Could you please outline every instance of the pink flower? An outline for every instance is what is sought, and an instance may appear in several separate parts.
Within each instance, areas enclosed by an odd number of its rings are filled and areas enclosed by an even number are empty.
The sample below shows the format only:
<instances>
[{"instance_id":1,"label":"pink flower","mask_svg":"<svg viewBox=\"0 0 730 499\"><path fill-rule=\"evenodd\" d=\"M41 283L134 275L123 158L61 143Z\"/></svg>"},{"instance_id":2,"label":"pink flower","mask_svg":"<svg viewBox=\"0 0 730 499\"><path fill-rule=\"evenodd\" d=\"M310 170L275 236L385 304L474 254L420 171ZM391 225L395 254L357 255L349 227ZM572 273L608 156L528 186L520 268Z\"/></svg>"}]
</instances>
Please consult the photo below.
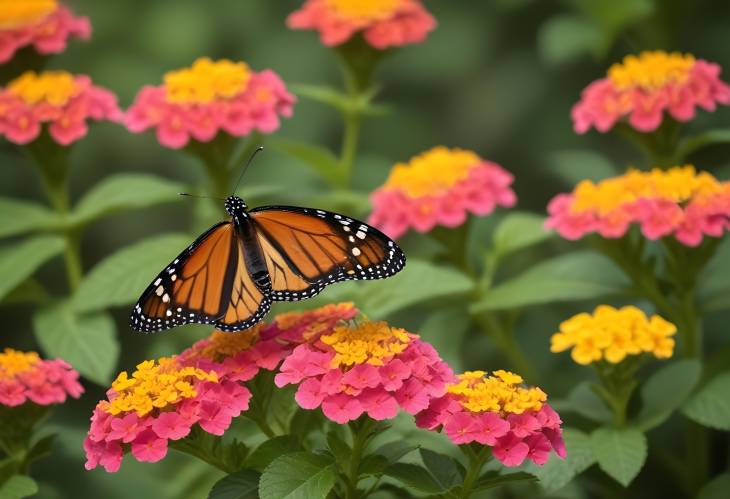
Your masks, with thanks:
<instances>
[{"instance_id":1,"label":"pink flower","mask_svg":"<svg viewBox=\"0 0 730 499\"><path fill-rule=\"evenodd\" d=\"M496 458L506 466L513 467L521 465L528 455L530 449L529 445L520 438L511 433L498 440L493 449L493 453ZM541 463L536 462L536 464L545 464Z\"/></svg>"},{"instance_id":2,"label":"pink flower","mask_svg":"<svg viewBox=\"0 0 730 499\"><path fill-rule=\"evenodd\" d=\"M419 232L428 232L438 225L453 228L465 223L469 213L479 216L487 216L498 206L511 207L516 203L516 196L510 187L514 177L498 165L484 160L471 151L437 147L411 159L409 163L394 166L385 184L372 193L371 200L374 208L368 221L393 238L399 238L411 228Z\"/></svg>"},{"instance_id":3,"label":"pink flower","mask_svg":"<svg viewBox=\"0 0 730 499\"><path fill-rule=\"evenodd\" d=\"M322 410L324 415L329 419L339 424L343 424L356 419L364 412L361 402L357 399L341 393L336 395L328 396L322 403Z\"/></svg>"},{"instance_id":4,"label":"pink flower","mask_svg":"<svg viewBox=\"0 0 730 499\"><path fill-rule=\"evenodd\" d=\"M477 420L477 429L474 436L474 440L484 445L495 446L497 439L507 434L510 430L510 423L495 413L489 412L481 413ZM541 427L537 426L533 431L536 431ZM533 432L528 433L524 433L525 437Z\"/></svg>"},{"instance_id":5,"label":"pink flower","mask_svg":"<svg viewBox=\"0 0 730 499\"><path fill-rule=\"evenodd\" d=\"M166 456L168 448L167 440L157 436L154 431L148 429L141 433L131 444L131 451L133 456L140 462L158 462Z\"/></svg>"},{"instance_id":6,"label":"pink flower","mask_svg":"<svg viewBox=\"0 0 730 499\"><path fill-rule=\"evenodd\" d=\"M307 0L300 10L293 12L287 19L287 25L293 29L312 29L319 32L321 42L327 46L336 46L348 41L355 33L362 32L364 38L372 47L382 50L390 47L423 42L429 32L436 28L436 21L425 9L419 0L374 0L370 2L364 2L353 0Z\"/></svg>"},{"instance_id":7,"label":"pink flower","mask_svg":"<svg viewBox=\"0 0 730 499\"><path fill-rule=\"evenodd\" d=\"M154 421L151 427L157 436L163 439L172 440L178 440L187 436L190 432L190 425L182 415L172 412L166 412L160 414Z\"/></svg>"},{"instance_id":8,"label":"pink flower","mask_svg":"<svg viewBox=\"0 0 730 499\"><path fill-rule=\"evenodd\" d=\"M444 423L444 431L455 444L465 444L477 440L477 435L481 432L475 415L465 412L461 412L451 415Z\"/></svg>"},{"instance_id":9,"label":"pink flower","mask_svg":"<svg viewBox=\"0 0 730 499\"><path fill-rule=\"evenodd\" d=\"M655 51L642 53L638 56L626 56L621 64L614 64L609 70L607 77L593 82L586 87L579 101L571 111L575 132L583 134L593 127L600 132L608 132L619 120L625 120L635 129L641 132L652 132L660 126L666 112L678 121L685 122L694 118L697 106L713 112L718 104L730 105L730 86L719 79L720 67L716 64L696 59L690 55Z\"/></svg>"},{"instance_id":10,"label":"pink flower","mask_svg":"<svg viewBox=\"0 0 730 499\"><path fill-rule=\"evenodd\" d=\"M108 438L112 440L120 440L125 443L128 443L136 439L141 432L147 428L148 422L144 419L140 419L134 412L121 418L112 418L110 424L111 430L108 434Z\"/></svg>"}]
</instances>

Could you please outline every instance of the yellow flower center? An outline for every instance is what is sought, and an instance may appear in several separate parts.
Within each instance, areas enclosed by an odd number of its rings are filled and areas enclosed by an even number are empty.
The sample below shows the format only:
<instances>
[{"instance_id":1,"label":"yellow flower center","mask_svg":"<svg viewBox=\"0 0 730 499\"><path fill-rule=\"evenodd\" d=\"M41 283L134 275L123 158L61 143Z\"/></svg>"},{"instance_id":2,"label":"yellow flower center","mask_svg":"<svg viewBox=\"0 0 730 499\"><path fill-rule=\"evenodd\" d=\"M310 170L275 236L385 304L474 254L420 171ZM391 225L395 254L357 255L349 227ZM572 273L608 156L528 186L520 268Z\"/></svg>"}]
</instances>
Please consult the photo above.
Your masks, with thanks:
<instances>
[{"instance_id":1,"label":"yellow flower center","mask_svg":"<svg viewBox=\"0 0 730 499\"><path fill-rule=\"evenodd\" d=\"M38 22L58 8L57 0L0 0L0 30L8 30L33 24Z\"/></svg>"},{"instance_id":2,"label":"yellow flower center","mask_svg":"<svg viewBox=\"0 0 730 499\"><path fill-rule=\"evenodd\" d=\"M539 411L547 398L546 394L540 389L536 387L528 388L520 386L523 381L522 377L507 371L500 370L494 372L489 377L485 371L469 371L457 376L458 381L447 387L447 393L456 394L461 405L470 412L495 412L503 414L520 414L528 410Z\"/></svg>"},{"instance_id":3,"label":"yellow flower center","mask_svg":"<svg viewBox=\"0 0 730 499\"><path fill-rule=\"evenodd\" d=\"M22 352L9 348L5 348L2 354L0 352L0 380L8 380L13 378L18 374L32 370L37 363L41 361L38 354L34 352Z\"/></svg>"},{"instance_id":4,"label":"yellow flower center","mask_svg":"<svg viewBox=\"0 0 730 499\"><path fill-rule=\"evenodd\" d=\"M338 17L360 21L371 22L387 19L394 13L401 3L401 0L327 0L327 4L331 10L335 12Z\"/></svg>"},{"instance_id":5,"label":"yellow flower center","mask_svg":"<svg viewBox=\"0 0 730 499\"><path fill-rule=\"evenodd\" d=\"M245 331L242 331L235 334L214 331L208 339L206 343L200 347L194 346L191 349L194 355L203 357L220 362L226 358L235 356L239 353L249 349L258 341L261 324L257 325Z\"/></svg>"},{"instance_id":6,"label":"yellow flower center","mask_svg":"<svg viewBox=\"0 0 730 499\"><path fill-rule=\"evenodd\" d=\"M56 106L64 106L78 91L74 76L66 71L46 71L39 73L32 71L28 71L9 83L7 88L9 92L17 96L27 104L32 106L41 103L47 103Z\"/></svg>"},{"instance_id":7,"label":"yellow flower center","mask_svg":"<svg viewBox=\"0 0 730 499\"><path fill-rule=\"evenodd\" d=\"M369 364L377 366L383 366L385 361L402 352L407 348L411 340L418 336L407 333L404 329L390 327L384 322L364 322L354 327L342 326L337 328L330 334L321 336L320 340L334 349L335 355L332 361L332 367L348 367L361 364Z\"/></svg>"},{"instance_id":8,"label":"yellow flower center","mask_svg":"<svg viewBox=\"0 0 730 499\"><path fill-rule=\"evenodd\" d=\"M672 83L683 83L687 78L695 62L693 55L677 53L667 53L663 51L645 51L638 56L630 55L625 57L622 63L613 64L609 69L608 76L616 87L622 90L638 87L647 90L655 90Z\"/></svg>"},{"instance_id":9,"label":"yellow flower center","mask_svg":"<svg viewBox=\"0 0 730 499\"><path fill-rule=\"evenodd\" d=\"M633 306L627 306L619 309L606 305L601 305L595 309L594 314L581 313L561 323L559 332L554 334L551 339L551 352L561 352L572 348L571 356L578 363L584 365L604 359L611 363L618 363L629 355L636 355L646 352L652 353L658 358L667 358L673 355L674 340L670 337L676 333L676 326L656 315L648 319L644 312Z\"/></svg>"},{"instance_id":10,"label":"yellow flower center","mask_svg":"<svg viewBox=\"0 0 730 499\"><path fill-rule=\"evenodd\" d=\"M249 68L245 63L226 60L213 61L208 58L198 58L190 68L185 68L165 73L164 80L167 100L172 103L191 104L197 103L204 104L217 100L223 100L232 98L245 90L251 76Z\"/></svg>"},{"instance_id":11,"label":"yellow flower center","mask_svg":"<svg viewBox=\"0 0 730 499\"><path fill-rule=\"evenodd\" d=\"M121 372L112 384L112 388L117 394L113 400L102 403L101 409L110 414L115 415L135 411L139 417L144 416L156 408L161 409L197 395L194 385L195 380L218 382L218 377L214 371L207 371L197 368L180 366L174 357L163 357L156 362L152 360L146 361L136 366L135 370L130 378L126 371Z\"/></svg>"},{"instance_id":12,"label":"yellow flower center","mask_svg":"<svg viewBox=\"0 0 730 499\"><path fill-rule=\"evenodd\" d=\"M624 175L604 180L597 183L587 180L582 181L576 186L571 210L575 213L586 212L594 212L604 216L626 204L642 198L657 199L664 199L677 203L682 203L696 198L714 194L727 188L708 172L697 173L693 165L686 165L674 167L668 170L654 169L648 172L634 170L630 170Z\"/></svg>"},{"instance_id":13,"label":"yellow flower center","mask_svg":"<svg viewBox=\"0 0 730 499\"><path fill-rule=\"evenodd\" d=\"M481 158L473 152L460 149L449 149L441 145L412 158L408 163L399 163L394 166L383 188L403 191L411 198L442 194L454 185L468 177L470 169L482 162Z\"/></svg>"}]
</instances>

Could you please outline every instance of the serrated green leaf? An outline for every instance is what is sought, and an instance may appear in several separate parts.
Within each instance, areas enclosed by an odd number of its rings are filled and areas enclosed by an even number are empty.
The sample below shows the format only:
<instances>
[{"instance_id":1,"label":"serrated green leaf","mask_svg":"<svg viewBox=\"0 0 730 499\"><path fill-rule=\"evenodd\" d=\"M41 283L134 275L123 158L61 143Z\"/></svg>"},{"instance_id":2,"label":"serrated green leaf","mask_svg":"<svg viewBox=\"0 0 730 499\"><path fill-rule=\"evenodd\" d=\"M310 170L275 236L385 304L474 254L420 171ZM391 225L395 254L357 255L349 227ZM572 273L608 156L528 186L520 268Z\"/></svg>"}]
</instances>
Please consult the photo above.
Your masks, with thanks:
<instances>
[{"instance_id":1,"label":"serrated green leaf","mask_svg":"<svg viewBox=\"0 0 730 499\"><path fill-rule=\"evenodd\" d=\"M518 482L533 481L536 479L533 475L523 472L518 472L502 474L497 471L486 471L477 481L474 486L473 491L476 492L491 489Z\"/></svg>"},{"instance_id":2,"label":"serrated green leaf","mask_svg":"<svg viewBox=\"0 0 730 499\"><path fill-rule=\"evenodd\" d=\"M260 471L262 471L275 459L282 455L291 453L303 450L301 445L298 439L291 435L284 435L275 437L263 442L250 455L245 462L245 467Z\"/></svg>"},{"instance_id":3,"label":"serrated green leaf","mask_svg":"<svg viewBox=\"0 0 730 499\"><path fill-rule=\"evenodd\" d=\"M704 386L683 405L682 412L689 418L705 426L722 430L730 430L730 372L724 372L715 377Z\"/></svg>"},{"instance_id":4,"label":"serrated green leaf","mask_svg":"<svg viewBox=\"0 0 730 499\"><path fill-rule=\"evenodd\" d=\"M0 237L6 237L35 231L60 225L61 221L57 214L44 206L36 203L8 198L0 197Z\"/></svg>"},{"instance_id":5,"label":"serrated green leaf","mask_svg":"<svg viewBox=\"0 0 730 499\"><path fill-rule=\"evenodd\" d=\"M451 457L420 447L419 451L423 462L427 469L443 489L448 489L460 483L462 478L455 462Z\"/></svg>"},{"instance_id":6,"label":"serrated green leaf","mask_svg":"<svg viewBox=\"0 0 730 499\"><path fill-rule=\"evenodd\" d=\"M701 372L701 366L698 360L682 360L673 362L654 373L641 388L642 407L637 417L635 426L646 431L660 424L665 420L685 401L699 381Z\"/></svg>"},{"instance_id":7,"label":"serrated green leaf","mask_svg":"<svg viewBox=\"0 0 730 499\"><path fill-rule=\"evenodd\" d=\"M582 251L563 255L541 262L514 278L499 284L487 291L482 299L471 307L472 312L507 309L561 301L584 300L592 299L620 293L628 287L628 281L618 268L607 258L594 252Z\"/></svg>"},{"instance_id":8,"label":"serrated green leaf","mask_svg":"<svg viewBox=\"0 0 730 499\"><path fill-rule=\"evenodd\" d=\"M565 427L563 431L563 437L566 447L566 458L562 459L553 453L546 464L541 466L533 465L530 470L538 479L542 487L548 492L554 492L565 486L574 478L596 462L591 445L590 437L580 430Z\"/></svg>"},{"instance_id":9,"label":"serrated green leaf","mask_svg":"<svg viewBox=\"0 0 730 499\"><path fill-rule=\"evenodd\" d=\"M83 196L71 212L69 219L71 223L76 225L85 224L108 214L123 210L138 209L178 199L178 193L183 190L183 185L174 181L147 174L117 174L107 178L95 186Z\"/></svg>"},{"instance_id":10,"label":"serrated green leaf","mask_svg":"<svg viewBox=\"0 0 730 499\"><path fill-rule=\"evenodd\" d=\"M549 231L544 227L545 217L540 215L524 212L512 212L505 216L496 228L494 234L494 247L497 254L502 257L511 253L539 243L553 236L553 232Z\"/></svg>"},{"instance_id":11,"label":"serrated green leaf","mask_svg":"<svg viewBox=\"0 0 730 499\"><path fill-rule=\"evenodd\" d=\"M116 338L114 321L108 314L100 313L81 315L74 312L67 302L58 302L44 307L37 311L33 317L33 324L35 336L47 357L59 357L67 361L86 378L103 386L108 385L119 356L119 346Z\"/></svg>"},{"instance_id":12,"label":"serrated green leaf","mask_svg":"<svg viewBox=\"0 0 730 499\"><path fill-rule=\"evenodd\" d=\"M27 279L43 264L55 256L63 252L65 245L63 238L56 236L37 236L4 246L0 250L0 289L0 300Z\"/></svg>"},{"instance_id":13,"label":"serrated green leaf","mask_svg":"<svg viewBox=\"0 0 730 499\"><path fill-rule=\"evenodd\" d=\"M38 485L31 477L23 475L13 475L6 481L0 485L0 498L5 499L20 499L32 496L38 493Z\"/></svg>"},{"instance_id":14,"label":"serrated green leaf","mask_svg":"<svg viewBox=\"0 0 730 499\"><path fill-rule=\"evenodd\" d=\"M74 309L80 311L93 311L115 306L132 305L157 274L185 248L193 241L191 237L179 234L167 234L148 239L123 248L109 256L98 264L86 275L74 296L72 302Z\"/></svg>"},{"instance_id":15,"label":"serrated green leaf","mask_svg":"<svg viewBox=\"0 0 730 499\"><path fill-rule=\"evenodd\" d=\"M258 489L259 481L261 474L253 470L245 469L232 474L228 475L215 483L208 496L208 499L259 499Z\"/></svg>"},{"instance_id":16,"label":"serrated green leaf","mask_svg":"<svg viewBox=\"0 0 730 499\"><path fill-rule=\"evenodd\" d=\"M304 452L299 452L281 456L273 461L263 472L259 485L259 492L261 499L309 499L326 498L333 486L336 478L335 469L332 459L322 455L317 455Z\"/></svg>"},{"instance_id":17,"label":"serrated green leaf","mask_svg":"<svg viewBox=\"0 0 730 499\"><path fill-rule=\"evenodd\" d=\"M229 443L224 443L221 437L206 432L196 425L191 430L188 436L182 439L169 442L170 447L193 456L219 469L224 470L231 474L242 469L248 453L248 449L246 445L236 439Z\"/></svg>"},{"instance_id":18,"label":"serrated green leaf","mask_svg":"<svg viewBox=\"0 0 730 499\"><path fill-rule=\"evenodd\" d=\"M625 487L627 487L640 471L644 464L647 452L647 444L645 436L641 431L631 428L622 429L606 427L602 427L594 431L590 436L592 451L601 469Z\"/></svg>"},{"instance_id":19,"label":"serrated green leaf","mask_svg":"<svg viewBox=\"0 0 730 499\"><path fill-rule=\"evenodd\" d=\"M385 469L385 475L395 479L408 486L427 493L437 493L444 490L436 481L426 468L418 465L410 463L396 463Z\"/></svg>"},{"instance_id":20,"label":"serrated green leaf","mask_svg":"<svg viewBox=\"0 0 730 499\"><path fill-rule=\"evenodd\" d=\"M288 155L302 162L324 178L330 185L339 186L343 184L345 172L332 152L325 148L302 142L289 139L275 138L270 138L266 141L267 145Z\"/></svg>"}]
</instances>

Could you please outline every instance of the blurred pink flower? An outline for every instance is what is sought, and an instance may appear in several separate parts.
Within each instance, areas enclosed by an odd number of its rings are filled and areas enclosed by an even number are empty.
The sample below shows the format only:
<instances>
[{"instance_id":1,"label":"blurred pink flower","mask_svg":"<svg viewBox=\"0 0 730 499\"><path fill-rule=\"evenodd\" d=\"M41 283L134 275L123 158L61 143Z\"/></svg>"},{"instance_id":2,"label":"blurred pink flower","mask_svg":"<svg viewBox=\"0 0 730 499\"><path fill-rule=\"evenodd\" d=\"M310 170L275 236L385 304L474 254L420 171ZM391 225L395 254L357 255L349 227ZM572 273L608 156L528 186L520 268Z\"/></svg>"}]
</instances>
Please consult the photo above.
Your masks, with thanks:
<instances>
[{"instance_id":1,"label":"blurred pink flower","mask_svg":"<svg viewBox=\"0 0 730 499\"><path fill-rule=\"evenodd\" d=\"M432 15L425 9L419 0L371 0L367 2L356 0L306 0L300 10L293 12L287 19L287 26L293 29L312 29L319 32L321 42L327 46L336 46L344 43L357 33L361 32L366 42L373 47L381 50L391 47L424 42L430 31L436 27L436 22Z\"/></svg>"},{"instance_id":2,"label":"blurred pink flower","mask_svg":"<svg viewBox=\"0 0 730 499\"><path fill-rule=\"evenodd\" d=\"M183 148L191 139L200 142L209 142L222 132L238 137L247 135L255 130L268 134L279 128L279 116L290 117L295 99L287 90L279 76L270 70L254 72L243 62L235 63L227 60L213 61L207 58L199 58L191 67L169 72L165 76L165 83L160 86L145 86L138 93L133 104L127 111L125 121L127 128L134 133L140 133L153 128L161 145L175 149Z\"/></svg>"},{"instance_id":3,"label":"blurred pink flower","mask_svg":"<svg viewBox=\"0 0 730 499\"><path fill-rule=\"evenodd\" d=\"M428 232L438 225L454 228L464 224L469 213L479 216L487 216L498 206L511 207L516 203L516 196L510 187L514 177L498 165L484 160L471 151L436 147L413 158L406 164L399 163L394 166L385 184L372 193L371 200L374 207L368 221L393 238L398 238L412 228L419 232Z\"/></svg>"},{"instance_id":4,"label":"blurred pink flower","mask_svg":"<svg viewBox=\"0 0 730 499\"><path fill-rule=\"evenodd\" d=\"M69 9L53 0L37 0L30 2L15 0L0 0L0 64L8 62L20 48L31 46L40 54L50 54L64 52L68 40L73 37L88 39L91 33L91 26L87 17L75 17Z\"/></svg>"},{"instance_id":5,"label":"blurred pink flower","mask_svg":"<svg viewBox=\"0 0 730 499\"><path fill-rule=\"evenodd\" d=\"M42 360L36 352L20 352L7 347L0 355L0 405L11 407L19 406L29 401L38 405L47 405L65 403L67 396L78 398L85 391L78 381L79 375L70 365L61 359L51 360Z\"/></svg>"},{"instance_id":6,"label":"blurred pink flower","mask_svg":"<svg viewBox=\"0 0 730 499\"><path fill-rule=\"evenodd\" d=\"M619 121L626 119L629 125L640 132L652 132L661 125L665 111L675 119L684 122L694 119L696 107L713 112L718 104L730 105L730 86L720 80L720 66L704 60L697 60L691 55L653 51L625 57L621 64L615 64L609 69L607 77L593 82L584 89L580 100L571 111L575 132L583 134L593 127L600 132L608 132Z\"/></svg>"}]
</instances>

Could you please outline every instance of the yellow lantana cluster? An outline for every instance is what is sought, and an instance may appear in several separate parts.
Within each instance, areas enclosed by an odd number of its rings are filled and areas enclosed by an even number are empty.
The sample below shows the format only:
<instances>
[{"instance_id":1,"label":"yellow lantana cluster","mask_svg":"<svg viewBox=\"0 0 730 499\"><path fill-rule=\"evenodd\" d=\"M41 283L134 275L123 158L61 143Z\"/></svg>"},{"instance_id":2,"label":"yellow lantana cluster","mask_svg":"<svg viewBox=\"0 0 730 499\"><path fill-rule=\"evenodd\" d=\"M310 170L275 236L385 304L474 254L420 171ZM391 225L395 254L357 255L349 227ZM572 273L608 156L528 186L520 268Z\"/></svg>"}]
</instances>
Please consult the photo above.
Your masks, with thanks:
<instances>
[{"instance_id":1,"label":"yellow lantana cluster","mask_svg":"<svg viewBox=\"0 0 730 499\"><path fill-rule=\"evenodd\" d=\"M249 68L244 62L235 62L225 59L217 61L204 57L196 60L190 68L184 68L165 73L164 80L168 102L177 103L209 103L218 99L229 99L237 95L245 90L251 75Z\"/></svg>"},{"instance_id":2,"label":"yellow lantana cluster","mask_svg":"<svg viewBox=\"0 0 730 499\"><path fill-rule=\"evenodd\" d=\"M207 371L197 368L180 366L174 357L163 357L156 362L152 360L146 361L136 366L135 370L130 378L126 371L121 372L113 383L111 388L117 394L110 402L103 401L101 408L106 412L113 415L135 411L139 417L146 415L154 409L162 409L168 405L177 403L183 399L195 397L197 393L194 387L194 380L217 382L218 378L214 371Z\"/></svg>"},{"instance_id":3,"label":"yellow lantana cluster","mask_svg":"<svg viewBox=\"0 0 730 499\"><path fill-rule=\"evenodd\" d=\"M644 51L639 56L629 55L624 58L622 63L613 64L608 71L608 76L618 88L623 89L638 87L649 90L654 90L660 88L669 83L681 83L686 80L695 63L695 58L689 54L684 55L677 52L669 53L662 51Z\"/></svg>"},{"instance_id":4,"label":"yellow lantana cluster","mask_svg":"<svg viewBox=\"0 0 730 499\"><path fill-rule=\"evenodd\" d=\"M370 0L366 1L358 0L327 0L328 6L340 16L349 19L359 20L364 22L369 21L376 21L388 18L401 4L403 0Z\"/></svg>"},{"instance_id":5,"label":"yellow lantana cluster","mask_svg":"<svg viewBox=\"0 0 730 499\"><path fill-rule=\"evenodd\" d=\"M56 0L34 0L30 1L8 0L0 0L0 29L11 29L29 25L39 21L56 9L58 5Z\"/></svg>"},{"instance_id":6,"label":"yellow lantana cluster","mask_svg":"<svg viewBox=\"0 0 730 499\"><path fill-rule=\"evenodd\" d=\"M187 351L187 357L204 357L219 362L228 357L231 357L250 348L258 341L260 329L264 326L260 323L249 329L234 334L215 331L207 338L196 343Z\"/></svg>"},{"instance_id":7,"label":"yellow lantana cluster","mask_svg":"<svg viewBox=\"0 0 730 499\"><path fill-rule=\"evenodd\" d=\"M656 315L648 319L644 312L633 306L627 306L619 309L606 305L601 305L595 309L593 315L586 313L578 314L560 324L560 332L554 334L551 339L551 352L561 352L572 348L571 355L575 362L585 365L604 359L611 363L618 363L625 359L627 355L638 355L645 352L651 353L658 358L668 358L672 356L675 342L671 337L676 333L676 326Z\"/></svg>"},{"instance_id":8,"label":"yellow lantana cluster","mask_svg":"<svg viewBox=\"0 0 730 499\"><path fill-rule=\"evenodd\" d=\"M7 379L12 379L15 375L32 369L40 360L39 354L32 352L22 352L6 347L0 355L0 380Z\"/></svg>"},{"instance_id":9,"label":"yellow lantana cluster","mask_svg":"<svg viewBox=\"0 0 730 499\"><path fill-rule=\"evenodd\" d=\"M404 329L390 327L386 322L374 322L366 321L354 327L343 326L335 328L331 334L321 335L320 340L334 349L336 354L332 361L332 367L368 364L379 366L384 365L384 361L404 351L412 339L418 336L407 333Z\"/></svg>"},{"instance_id":10,"label":"yellow lantana cluster","mask_svg":"<svg viewBox=\"0 0 730 499\"><path fill-rule=\"evenodd\" d=\"M43 102L56 106L64 106L78 91L77 85L73 75L65 71L46 71L39 73L32 71L27 71L20 76L9 83L7 87L8 91L17 96L29 105L34 105Z\"/></svg>"},{"instance_id":11,"label":"yellow lantana cluster","mask_svg":"<svg viewBox=\"0 0 730 499\"><path fill-rule=\"evenodd\" d=\"M522 386L523 380L519 375L503 370L498 370L489 375L483 371L468 371L457 376L458 382L447 386L447 392L459 396L459 403L470 412L498 412L502 414L520 414L529 410L539 411L547 398L546 394L538 387L526 388Z\"/></svg>"},{"instance_id":12,"label":"yellow lantana cluster","mask_svg":"<svg viewBox=\"0 0 730 499\"><path fill-rule=\"evenodd\" d=\"M399 163L394 166L383 188L399 190L414 198L440 194L459 182L467 178L471 168L480 164L483 160L474 152L457 148L451 149L442 146L438 146L412 158L408 163Z\"/></svg>"}]
</instances>

